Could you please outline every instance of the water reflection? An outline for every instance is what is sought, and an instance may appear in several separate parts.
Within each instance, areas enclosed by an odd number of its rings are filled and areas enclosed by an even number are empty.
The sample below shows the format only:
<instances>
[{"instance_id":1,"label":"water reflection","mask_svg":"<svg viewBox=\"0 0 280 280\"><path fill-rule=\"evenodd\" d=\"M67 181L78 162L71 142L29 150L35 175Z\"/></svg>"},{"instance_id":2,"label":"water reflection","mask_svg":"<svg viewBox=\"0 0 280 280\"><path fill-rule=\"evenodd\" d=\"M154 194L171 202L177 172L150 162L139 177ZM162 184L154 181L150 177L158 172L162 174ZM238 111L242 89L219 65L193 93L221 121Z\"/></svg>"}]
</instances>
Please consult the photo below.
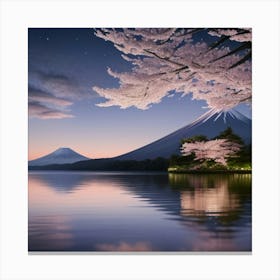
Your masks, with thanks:
<instances>
[{"instance_id":1,"label":"water reflection","mask_svg":"<svg viewBox=\"0 0 280 280\"><path fill-rule=\"evenodd\" d=\"M236 191L232 184L242 178L242 187L243 191L242 193L243 197L245 192L246 196L250 196L250 185L251 187L250 175L246 174L237 174L224 176L220 175L208 175L178 174L169 174L169 180L172 186L180 189L181 199L181 214L184 216L194 215L221 216L226 215L231 212L239 209L241 200L240 193L234 192Z\"/></svg>"},{"instance_id":2,"label":"water reflection","mask_svg":"<svg viewBox=\"0 0 280 280\"><path fill-rule=\"evenodd\" d=\"M29 251L185 251L251 251L251 175L246 174L224 175L169 174L155 173L91 172L30 172L29 177Z\"/></svg>"},{"instance_id":3,"label":"water reflection","mask_svg":"<svg viewBox=\"0 0 280 280\"><path fill-rule=\"evenodd\" d=\"M73 235L71 234L71 230L67 216L61 216L55 215L57 216L41 216L33 217L29 222L29 229L28 227L29 235L29 242L28 246L30 251L32 248L36 248L36 250L43 250L47 247L51 251L58 251L62 250L67 247L71 247L73 244Z\"/></svg>"},{"instance_id":4,"label":"water reflection","mask_svg":"<svg viewBox=\"0 0 280 280\"><path fill-rule=\"evenodd\" d=\"M242 248L246 248L249 252L251 249L251 174L242 174L218 175L214 174L208 175L202 174L198 175L192 174L169 174L169 180L171 187L179 191L181 196L181 209L180 213L184 220L184 224L195 229L198 233L197 237L193 241L193 251L233 251L237 250L237 242Z\"/></svg>"},{"instance_id":5,"label":"water reflection","mask_svg":"<svg viewBox=\"0 0 280 280\"><path fill-rule=\"evenodd\" d=\"M116 251L123 252L148 251L153 251L153 247L147 242L138 242L131 244L130 244L126 242L122 241L117 244L99 244L97 245L97 249L101 251L107 251L112 252Z\"/></svg>"},{"instance_id":6,"label":"water reflection","mask_svg":"<svg viewBox=\"0 0 280 280\"><path fill-rule=\"evenodd\" d=\"M43 184L51 188L52 188L58 192L70 192L74 191L84 185L88 181L92 179L92 175L85 173L86 174L75 172L68 172L70 173L62 172L51 172L45 171L41 172L39 171L37 172L32 172L32 182L37 181L36 185L37 184L41 184L43 181Z\"/></svg>"}]
</instances>

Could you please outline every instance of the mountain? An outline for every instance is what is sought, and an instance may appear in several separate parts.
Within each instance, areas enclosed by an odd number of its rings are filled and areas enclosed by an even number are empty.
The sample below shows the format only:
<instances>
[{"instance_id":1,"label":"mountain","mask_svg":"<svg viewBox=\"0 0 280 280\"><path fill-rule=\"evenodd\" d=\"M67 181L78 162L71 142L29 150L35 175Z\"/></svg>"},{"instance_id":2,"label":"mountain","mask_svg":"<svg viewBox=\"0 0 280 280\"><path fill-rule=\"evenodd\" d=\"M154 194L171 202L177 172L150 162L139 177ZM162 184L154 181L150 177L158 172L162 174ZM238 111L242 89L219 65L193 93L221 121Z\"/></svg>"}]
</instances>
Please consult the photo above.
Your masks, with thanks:
<instances>
[{"instance_id":1,"label":"mountain","mask_svg":"<svg viewBox=\"0 0 280 280\"><path fill-rule=\"evenodd\" d=\"M65 164L72 163L80 161L88 160L90 159L80 154L69 148L60 148L47 155L34 160L29 161L28 164L30 166L40 166L54 164Z\"/></svg>"},{"instance_id":2,"label":"mountain","mask_svg":"<svg viewBox=\"0 0 280 280\"><path fill-rule=\"evenodd\" d=\"M99 159L91 160L79 154L68 148L61 148L48 155L29 162L30 169L71 170L166 170L168 165L167 160L158 163L159 157L167 159L176 154L180 154L180 150L181 140L196 135L204 135L210 138L217 136L223 131L229 127L231 127L234 133L240 136L246 144L251 144L252 120L235 110L225 111L210 110L193 122L186 126L156 141L128 153L112 158ZM155 160L153 161L144 161L147 159Z\"/></svg>"},{"instance_id":3,"label":"mountain","mask_svg":"<svg viewBox=\"0 0 280 280\"><path fill-rule=\"evenodd\" d=\"M190 124L158 140L140 148L130 152L114 158L116 160L137 160L154 159L158 157L168 158L174 154L180 154L180 148L181 140L196 135L204 135L209 138L213 138L229 127L231 127L234 133L240 136L246 144L251 144L252 122L251 120L236 110L220 111L212 109L201 116L196 120Z\"/></svg>"}]
</instances>

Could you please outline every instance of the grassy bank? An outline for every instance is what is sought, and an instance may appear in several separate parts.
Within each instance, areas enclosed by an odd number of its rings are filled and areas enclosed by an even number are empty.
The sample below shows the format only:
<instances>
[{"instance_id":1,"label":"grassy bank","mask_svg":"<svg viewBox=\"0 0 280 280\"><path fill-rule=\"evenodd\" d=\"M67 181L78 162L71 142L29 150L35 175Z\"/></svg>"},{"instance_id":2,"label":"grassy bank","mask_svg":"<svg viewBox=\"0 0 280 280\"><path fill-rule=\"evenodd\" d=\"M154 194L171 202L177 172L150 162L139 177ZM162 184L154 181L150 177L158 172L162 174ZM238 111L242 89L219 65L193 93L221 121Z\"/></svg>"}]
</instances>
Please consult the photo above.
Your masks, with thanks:
<instances>
[{"instance_id":1,"label":"grassy bank","mask_svg":"<svg viewBox=\"0 0 280 280\"><path fill-rule=\"evenodd\" d=\"M224 174L228 173L228 174L232 173L247 174L251 174L253 170L249 169L245 170L246 169L205 169L193 170L180 167L176 168L177 167L171 167L167 169L169 173L177 173L196 174L207 174L211 173L212 174Z\"/></svg>"}]
</instances>

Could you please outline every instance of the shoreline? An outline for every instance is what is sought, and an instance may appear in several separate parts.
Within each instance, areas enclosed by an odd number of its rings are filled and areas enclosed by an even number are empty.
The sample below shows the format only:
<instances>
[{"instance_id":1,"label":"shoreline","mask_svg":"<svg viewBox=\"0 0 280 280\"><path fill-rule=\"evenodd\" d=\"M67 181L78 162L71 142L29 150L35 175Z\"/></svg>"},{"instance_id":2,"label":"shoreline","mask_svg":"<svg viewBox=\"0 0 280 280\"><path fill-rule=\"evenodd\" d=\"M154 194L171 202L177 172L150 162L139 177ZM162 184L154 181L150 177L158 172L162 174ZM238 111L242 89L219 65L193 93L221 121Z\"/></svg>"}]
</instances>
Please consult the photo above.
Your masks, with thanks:
<instances>
[{"instance_id":1,"label":"shoreline","mask_svg":"<svg viewBox=\"0 0 280 280\"><path fill-rule=\"evenodd\" d=\"M233 173L240 174L252 174L252 170L168 170L168 173L181 174L235 174Z\"/></svg>"},{"instance_id":2,"label":"shoreline","mask_svg":"<svg viewBox=\"0 0 280 280\"><path fill-rule=\"evenodd\" d=\"M253 170L170 170L172 171L166 170L93 170L87 169L89 170L83 169L79 170L79 169L34 169L28 169L28 172L37 171L38 171L63 172L114 172L135 173L149 173L154 174L152 173L171 174L235 174L251 174Z\"/></svg>"}]
</instances>

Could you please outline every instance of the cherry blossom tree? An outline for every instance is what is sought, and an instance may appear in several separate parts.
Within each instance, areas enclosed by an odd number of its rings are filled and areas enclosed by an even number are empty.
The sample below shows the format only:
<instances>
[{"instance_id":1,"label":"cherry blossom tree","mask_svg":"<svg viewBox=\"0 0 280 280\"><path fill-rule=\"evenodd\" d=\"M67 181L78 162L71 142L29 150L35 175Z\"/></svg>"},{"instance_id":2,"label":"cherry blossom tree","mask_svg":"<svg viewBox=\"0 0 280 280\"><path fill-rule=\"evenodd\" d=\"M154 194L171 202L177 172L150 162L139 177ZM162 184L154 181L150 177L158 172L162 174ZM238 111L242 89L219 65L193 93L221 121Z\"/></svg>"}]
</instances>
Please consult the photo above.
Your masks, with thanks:
<instances>
[{"instance_id":1,"label":"cherry blossom tree","mask_svg":"<svg viewBox=\"0 0 280 280\"><path fill-rule=\"evenodd\" d=\"M119 88L107 88L93 87L94 91L107 100L96 105L101 107L116 106L123 108L134 106L140 109L147 109L153 104L158 103L165 97L175 92L184 95L192 94L192 98L196 100L205 100L209 108L214 108L218 110L226 110L244 102L250 103L251 97L251 29L246 28L242 29L205 29L198 28L194 29L178 28L140 28L128 29L99 29L95 31L96 36L110 42L122 53L122 58L132 63L132 71L120 73L108 68L108 74L119 80ZM205 35L215 39L211 45L204 39ZM235 41L235 49L228 43ZM196 39L199 34L203 34L200 40Z\"/></svg>"},{"instance_id":2,"label":"cherry blossom tree","mask_svg":"<svg viewBox=\"0 0 280 280\"><path fill-rule=\"evenodd\" d=\"M195 154L195 160L213 160L217 163L219 163L223 165L226 165L226 161L227 157L232 156L237 153L240 149L241 145L235 142L230 141L226 139L214 139L216 140L202 141L198 141L190 143L189 142L185 142L182 146L181 151L183 155L183 156L187 156L193 153Z\"/></svg>"}]
</instances>

